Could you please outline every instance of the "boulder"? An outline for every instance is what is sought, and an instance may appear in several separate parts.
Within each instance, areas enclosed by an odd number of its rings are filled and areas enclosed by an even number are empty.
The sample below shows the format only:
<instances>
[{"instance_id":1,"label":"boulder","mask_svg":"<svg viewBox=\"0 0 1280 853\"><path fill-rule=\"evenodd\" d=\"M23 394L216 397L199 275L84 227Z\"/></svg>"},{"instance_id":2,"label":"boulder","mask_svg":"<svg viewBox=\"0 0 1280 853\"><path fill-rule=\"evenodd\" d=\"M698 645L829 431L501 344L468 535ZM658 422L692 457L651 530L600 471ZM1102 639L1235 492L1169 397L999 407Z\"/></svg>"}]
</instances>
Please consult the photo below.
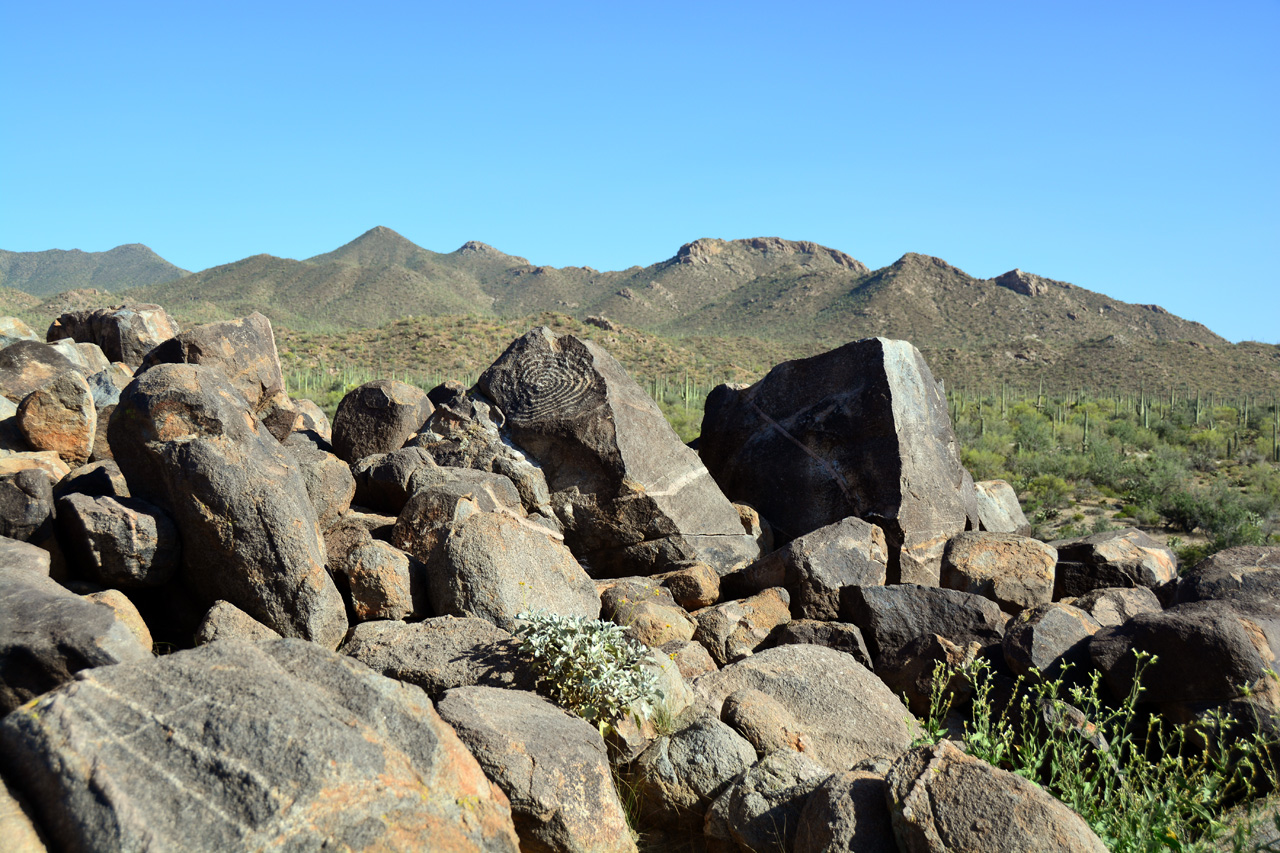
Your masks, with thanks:
<instances>
[{"instance_id":1,"label":"boulder","mask_svg":"<svg viewBox=\"0 0 1280 853\"><path fill-rule=\"evenodd\" d=\"M338 457L353 465L370 455L394 452L402 448L407 440L416 434L434 410L424 391L414 386L394 380L374 380L348 392L338 405L333 424L333 446Z\"/></svg>"},{"instance_id":2,"label":"boulder","mask_svg":"<svg viewBox=\"0 0 1280 853\"><path fill-rule=\"evenodd\" d=\"M884 776L866 770L854 769L832 774L811 793L799 815L793 853L898 853L887 801Z\"/></svg>"},{"instance_id":3,"label":"boulder","mask_svg":"<svg viewBox=\"0 0 1280 853\"><path fill-rule=\"evenodd\" d=\"M792 615L797 618L820 620L838 619L840 588L851 585L866 586L883 585L886 578L887 553L884 534L880 528L852 516L801 536L724 579L723 584L727 589L731 585L736 594L741 587L748 594L772 587L785 587L790 595Z\"/></svg>"},{"instance_id":4,"label":"boulder","mask_svg":"<svg viewBox=\"0 0 1280 853\"><path fill-rule=\"evenodd\" d=\"M29 805L12 791L4 780L0 777L0 838L4 838L6 853L48 853L44 837L36 825Z\"/></svg>"},{"instance_id":5,"label":"boulder","mask_svg":"<svg viewBox=\"0 0 1280 853\"><path fill-rule=\"evenodd\" d=\"M107 406L114 406L118 401L120 392L133 380L133 372L122 363L113 363L111 367L88 376L86 378L95 407L101 409Z\"/></svg>"},{"instance_id":6,"label":"boulder","mask_svg":"<svg viewBox=\"0 0 1280 853\"><path fill-rule=\"evenodd\" d=\"M692 611L716 603L720 598L720 578L713 568L703 563L693 563L687 566L665 573L653 576L657 580L667 589L676 603L687 610Z\"/></svg>"},{"instance_id":7,"label":"boulder","mask_svg":"<svg viewBox=\"0 0 1280 853\"><path fill-rule=\"evenodd\" d=\"M768 649L696 680L694 688L707 699L712 711L718 715L726 698L741 689L754 688L773 697L787 709L810 740L812 748L804 753L833 772L848 768L867 758L895 758L909 747L916 727L903 705L877 677L846 654L818 646L790 645Z\"/></svg>"},{"instance_id":8,"label":"boulder","mask_svg":"<svg viewBox=\"0 0 1280 853\"><path fill-rule=\"evenodd\" d=\"M127 483L114 460L102 460L89 463L73 470L59 481L53 488L53 495L56 500L73 493L93 497L130 497Z\"/></svg>"},{"instance_id":9,"label":"boulder","mask_svg":"<svg viewBox=\"0 0 1280 853\"><path fill-rule=\"evenodd\" d=\"M313 433L325 442L332 443L332 426L323 409L313 401L308 399L301 399L293 401L301 419L300 430Z\"/></svg>"},{"instance_id":10,"label":"boulder","mask_svg":"<svg viewBox=\"0 0 1280 853\"><path fill-rule=\"evenodd\" d=\"M729 499L750 503L769 522L779 542L785 542L853 515L882 528L888 544L888 582L937 583L944 543L967 527L972 485L961 465L944 395L918 350L906 342L871 337L820 355L779 364L764 378L748 388L716 387L707 399L700 443L701 456Z\"/></svg>"},{"instance_id":11,"label":"boulder","mask_svg":"<svg viewBox=\"0 0 1280 853\"><path fill-rule=\"evenodd\" d=\"M70 361L76 371L86 378L101 371L108 370L111 366L111 362L97 345L92 343L79 343L68 340L62 340L50 343L51 347L58 351Z\"/></svg>"},{"instance_id":12,"label":"boulder","mask_svg":"<svg viewBox=\"0 0 1280 853\"><path fill-rule=\"evenodd\" d=\"M1159 612L1162 608L1160 601L1152 591L1144 586L1132 588L1104 588L1093 590L1068 602L1088 613L1103 627L1119 626L1137 614Z\"/></svg>"},{"instance_id":13,"label":"boulder","mask_svg":"<svg viewBox=\"0 0 1280 853\"><path fill-rule=\"evenodd\" d=\"M765 642L776 627L790 620L789 596L784 588L772 588L745 599L727 601L701 610L693 615L698 624L692 638L705 646L718 665L723 666L750 655Z\"/></svg>"},{"instance_id":14,"label":"boulder","mask_svg":"<svg viewBox=\"0 0 1280 853\"><path fill-rule=\"evenodd\" d=\"M886 587L846 587L842 594L842 619L857 625L861 630L873 659L879 665L880 657L904 646L915 638L937 633L960 646L976 641L983 648L998 644L1003 636L1006 617L994 602L986 598L961 591L914 585L899 585Z\"/></svg>"},{"instance_id":15,"label":"boulder","mask_svg":"<svg viewBox=\"0 0 1280 853\"><path fill-rule=\"evenodd\" d=\"M1141 586L1156 590L1177 578L1177 558L1171 550L1135 528L1101 533L1081 538L1051 542L1058 552L1058 562L1055 572L1054 599L1081 595L1099 588Z\"/></svg>"},{"instance_id":16,"label":"boulder","mask_svg":"<svg viewBox=\"0 0 1280 853\"><path fill-rule=\"evenodd\" d=\"M150 658L151 646L143 646L118 614L107 606L85 600L33 568L28 558L23 564L0 563L0 716L70 680L81 670Z\"/></svg>"},{"instance_id":17,"label":"boulder","mask_svg":"<svg viewBox=\"0 0 1280 853\"><path fill-rule=\"evenodd\" d=\"M392 452L367 455L351 466L356 484L356 492L352 502L363 507L398 514L402 511L412 494L410 483L414 475L424 469L432 471L439 467L426 449L415 447L407 447Z\"/></svg>"},{"instance_id":18,"label":"boulder","mask_svg":"<svg viewBox=\"0 0 1280 853\"><path fill-rule=\"evenodd\" d=\"M36 341L38 342L42 340L30 326L17 317L0 317L0 350L20 340Z\"/></svg>"},{"instance_id":19,"label":"boulder","mask_svg":"<svg viewBox=\"0 0 1280 853\"><path fill-rule=\"evenodd\" d=\"M1202 601L1217 601L1228 605L1260 626L1273 649L1280 651L1280 547L1243 546L1223 550L1201 561L1179 579L1174 597L1175 604Z\"/></svg>"},{"instance_id":20,"label":"boulder","mask_svg":"<svg viewBox=\"0 0 1280 853\"><path fill-rule=\"evenodd\" d=\"M167 583L177 572L182 550L177 527L161 509L144 501L132 498L98 497L72 493L58 500L57 522L65 551L76 567L103 585L120 588L158 586Z\"/></svg>"},{"instance_id":21,"label":"boulder","mask_svg":"<svg viewBox=\"0 0 1280 853\"><path fill-rule=\"evenodd\" d=\"M1022 536L1031 536L1031 526L1023 511L1012 486L1004 480L990 480L975 482L975 490L978 509L979 530L997 533L1007 533Z\"/></svg>"},{"instance_id":22,"label":"boulder","mask_svg":"<svg viewBox=\"0 0 1280 853\"><path fill-rule=\"evenodd\" d=\"M693 640L687 641L670 641L658 647L656 651L674 663L683 677L692 680L701 675L719 670L717 665L703 645Z\"/></svg>"},{"instance_id":23,"label":"boulder","mask_svg":"<svg viewBox=\"0 0 1280 853\"><path fill-rule=\"evenodd\" d=\"M108 406L98 407L97 412L97 424L90 461L94 462L108 460L114 461L114 455L109 442L108 431L110 418L116 407L116 403Z\"/></svg>"},{"instance_id":24,"label":"boulder","mask_svg":"<svg viewBox=\"0 0 1280 853\"><path fill-rule=\"evenodd\" d=\"M78 467L88 462L92 451L97 429L97 413L88 384L82 375L72 370L58 374L47 383L26 396L19 405L16 416L18 425L29 445L36 451L54 451L72 467Z\"/></svg>"},{"instance_id":25,"label":"boulder","mask_svg":"<svg viewBox=\"0 0 1280 853\"><path fill-rule=\"evenodd\" d=\"M479 618L443 616L412 623L393 621L365 622L354 627L339 650L384 675L421 687L435 700L452 688L477 686L531 690L536 686L537 676L509 632Z\"/></svg>"},{"instance_id":26,"label":"boulder","mask_svg":"<svg viewBox=\"0 0 1280 853\"><path fill-rule=\"evenodd\" d=\"M437 705L440 715L451 724L491 778L508 796L522 851L625 851L631 853L636 850L613 780L605 744L593 725L560 709L532 693L481 686L449 689Z\"/></svg>"},{"instance_id":27,"label":"boulder","mask_svg":"<svg viewBox=\"0 0 1280 853\"><path fill-rule=\"evenodd\" d=\"M657 738L634 763L634 773L641 813L648 825L685 833L695 831L700 836L707 807L742 773L758 759L755 749L730 727L714 717L696 715L675 733Z\"/></svg>"},{"instance_id":28,"label":"boulder","mask_svg":"<svg viewBox=\"0 0 1280 853\"><path fill-rule=\"evenodd\" d=\"M938 634L931 633L914 638L909 642L886 653L877 661L876 674L894 694L903 698L912 713L923 716L930 711L937 668L940 663L955 672L971 664L981 651L981 646L974 641L959 645ZM957 673L948 680L948 689L956 698L956 704L971 692L965 677Z\"/></svg>"},{"instance_id":29,"label":"boulder","mask_svg":"<svg viewBox=\"0 0 1280 853\"><path fill-rule=\"evenodd\" d=\"M349 466L336 456L307 438L304 434L294 433L282 443L292 456L304 482L307 494L322 529L332 526L349 509L356 490L356 484Z\"/></svg>"},{"instance_id":30,"label":"boulder","mask_svg":"<svg viewBox=\"0 0 1280 853\"><path fill-rule=\"evenodd\" d=\"M744 530L737 512L720 491L697 456L679 440L654 402L598 344L568 335L558 336L543 326L516 340L481 376L476 387L501 408L510 440L541 465L569 546L597 578L659 573L693 561L705 562L721 574L758 557L758 545Z\"/></svg>"},{"instance_id":31,"label":"boulder","mask_svg":"<svg viewBox=\"0 0 1280 853\"><path fill-rule=\"evenodd\" d=\"M284 636L297 636L334 649L348 628L343 599L325 569L324 543L305 485L291 456L250 412L248 403L220 369L196 364L160 364L144 372L127 388L112 418L108 433L119 465L133 496L159 505L177 523L183 546L182 577L207 602L227 600Z\"/></svg>"},{"instance_id":32,"label":"boulder","mask_svg":"<svg viewBox=\"0 0 1280 853\"><path fill-rule=\"evenodd\" d=\"M822 646L851 655L859 663L870 670L874 666L860 629L852 623L803 619L794 620L777 627L771 635L766 645L771 647L794 644L809 644Z\"/></svg>"},{"instance_id":33,"label":"boulder","mask_svg":"<svg viewBox=\"0 0 1280 853\"><path fill-rule=\"evenodd\" d=\"M160 364L189 364L220 368L256 414L276 394L285 390L284 382L270 321L260 313L255 312L247 317L197 326L182 332L164 341L147 353L138 371L138 375Z\"/></svg>"},{"instance_id":34,"label":"boulder","mask_svg":"<svg viewBox=\"0 0 1280 853\"><path fill-rule=\"evenodd\" d=\"M89 593L82 596L85 600L108 607L114 611L120 619L133 634L143 648L153 649L154 643L151 633L137 608L125 594L117 589L106 589L100 591Z\"/></svg>"},{"instance_id":35,"label":"boulder","mask_svg":"<svg viewBox=\"0 0 1280 853\"><path fill-rule=\"evenodd\" d=\"M1057 550L1035 539L1008 533L965 532L957 535L948 542L943 555L940 585L945 588L959 590L989 598L1006 611L1014 613L1052 600Z\"/></svg>"},{"instance_id":36,"label":"boulder","mask_svg":"<svg viewBox=\"0 0 1280 853\"><path fill-rule=\"evenodd\" d=\"M740 849L760 853L788 853L793 850L801 811L812 792L830 775L830 771L803 754L787 749L772 752L760 759L729 787L712 806L707 816L707 836L723 840L726 836L738 844Z\"/></svg>"},{"instance_id":37,"label":"boulder","mask_svg":"<svg viewBox=\"0 0 1280 853\"><path fill-rule=\"evenodd\" d=\"M762 757L772 751L782 749L806 753L811 747L802 726L782 703L768 694L753 688L744 688L727 696L721 710L721 719L751 743L758 756Z\"/></svg>"},{"instance_id":38,"label":"boulder","mask_svg":"<svg viewBox=\"0 0 1280 853\"><path fill-rule=\"evenodd\" d=\"M46 577L50 575L50 555L49 551L26 542L0 535L0 565Z\"/></svg>"},{"instance_id":39,"label":"boulder","mask_svg":"<svg viewBox=\"0 0 1280 853\"><path fill-rule=\"evenodd\" d=\"M159 305L136 303L111 307L64 312L54 321L47 334L47 338L50 342L66 338L79 342L93 343L100 347L108 359L137 367L151 349L180 332L178 325Z\"/></svg>"},{"instance_id":40,"label":"boulder","mask_svg":"<svg viewBox=\"0 0 1280 853\"><path fill-rule=\"evenodd\" d=\"M427 593L422 565L392 545L371 538L331 556L327 565L335 579L340 579L348 593L352 611L357 622L376 620L395 620L424 615L428 612Z\"/></svg>"},{"instance_id":41,"label":"boulder","mask_svg":"<svg viewBox=\"0 0 1280 853\"><path fill-rule=\"evenodd\" d=\"M683 642L692 639L697 624L683 608L676 604L669 590L660 584L657 578L625 578L609 582L597 582L596 586L601 596L601 617L627 628L629 637L656 649L669 642Z\"/></svg>"},{"instance_id":42,"label":"boulder","mask_svg":"<svg viewBox=\"0 0 1280 853\"><path fill-rule=\"evenodd\" d=\"M600 600L593 583L563 543L524 519L493 512L475 512L448 526L437 547L425 556L431 610L440 615L479 616L506 630L514 630L518 613L538 610L593 619L599 616Z\"/></svg>"},{"instance_id":43,"label":"boulder","mask_svg":"<svg viewBox=\"0 0 1280 853\"><path fill-rule=\"evenodd\" d=\"M0 756L6 775L28 793L54 845L67 850L121 850L246 851L267 849L316 850L333 846L348 850L426 849L515 853L518 848L508 803L419 688L388 680L355 662L306 642L286 639L260 643L226 640L145 662L97 669L0 723Z\"/></svg>"},{"instance_id":44,"label":"boulder","mask_svg":"<svg viewBox=\"0 0 1280 853\"><path fill-rule=\"evenodd\" d=\"M47 541L54 533L55 502L53 496L53 485L50 477L42 468L29 467L18 469L10 473L0 473L0 536L37 544Z\"/></svg>"},{"instance_id":45,"label":"boulder","mask_svg":"<svg viewBox=\"0 0 1280 853\"><path fill-rule=\"evenodd\" d=\"M0 393L14 403L20 403L27 395L51 381L59 374L76 370L76 366L66 356L49 344L24 340L11 344L0 351Z\"/></svg>"},{"instance_id":46,"label":"boulder","mask_svg":"<svg viewBox=\"0 0 1280 853\"><path fill-rule=\"evenodd\" d=\"M936 745L916 747L895 762L885 780L895 836L902 853L949 853L956 850L977 853L1106 853L1107 849L1080 816L1031 781L965 754L945 739Z\"/></svg>"},{"instance_id":47,"label":"boulder","mask_svg":"<svg viewBox=\"0 0 1280 853\"><path fill-rule=\"evenodd\" d=\"M194 639L195 646L204 645L219 640L231 639L253 642L281 639L280 635L229 602L217 601L209 609L195 632Z\"/></svg>"},{"instance_id":48,"label":"boulder","mask_svg":"<svg viewBox=\"0 0 1280 853\"><path fill-rule=\"evenodd\" d=\"M1004 658L1015 675L1029 676L1032 669L1055 677L1064 666L1071 666L1077 675L1089 661L1089 641L1102 627L1087 611L1057 601L1024 610L1008 623L1003 641Z\"/></svg>"},{"instance_id":49,"label":"boulder","mask_svg":"<svg viewBox=\"0 0 1280 853\"><path fill-rule=\"evenodd\" d=\"M33 469L43 471L54 485L71 472L69 466L55 453L51 451L33 452L17 452L0 455L0 476L8 476L23 470Z\"/></svg>"}]
</instances>

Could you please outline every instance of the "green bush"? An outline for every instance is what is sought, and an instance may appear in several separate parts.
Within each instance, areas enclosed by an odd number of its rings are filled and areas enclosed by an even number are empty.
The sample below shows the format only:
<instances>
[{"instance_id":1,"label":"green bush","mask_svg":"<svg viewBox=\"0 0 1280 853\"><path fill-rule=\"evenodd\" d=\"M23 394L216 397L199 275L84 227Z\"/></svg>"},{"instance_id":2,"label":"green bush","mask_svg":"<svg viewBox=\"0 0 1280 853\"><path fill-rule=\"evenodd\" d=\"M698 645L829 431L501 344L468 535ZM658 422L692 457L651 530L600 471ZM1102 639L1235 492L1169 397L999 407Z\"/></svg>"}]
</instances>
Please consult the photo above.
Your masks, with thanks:
<instances>
[{"instance_id":1,"label":"green bush","mask_svg":"<svg viewBox=\"0 0 1280 853\"><path fill-rule=\"evenodd\" d=\"M594 724L606 735L626 714L649 715L662 697L654 672L643 665L655 662L648 647L627 638L622 627L612 622L542 612L517 614L522 623L514 633L521 650L530 658L542 688L562 707Z\"/></svg>"}]
</instances>

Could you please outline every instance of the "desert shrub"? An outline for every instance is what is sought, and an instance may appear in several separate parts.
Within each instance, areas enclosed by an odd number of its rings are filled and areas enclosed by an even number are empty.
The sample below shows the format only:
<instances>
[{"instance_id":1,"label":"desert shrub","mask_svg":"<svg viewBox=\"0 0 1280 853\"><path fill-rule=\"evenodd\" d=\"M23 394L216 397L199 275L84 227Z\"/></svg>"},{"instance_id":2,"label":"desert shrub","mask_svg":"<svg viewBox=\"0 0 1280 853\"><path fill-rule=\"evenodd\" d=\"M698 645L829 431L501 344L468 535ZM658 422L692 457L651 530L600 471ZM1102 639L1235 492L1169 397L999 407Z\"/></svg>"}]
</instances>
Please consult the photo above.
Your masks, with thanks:
<instances>
[{"instance_id":1,"label":"desert shrub","mask_svg":"<svg viewBox=\"0 0 1280 853\"><path fill-rule=\"evenodd\" d=\"M627 638L622 627L612 622L541 612L524 612L516 617L524 622L514 632L521 651L531 659L541 687L562 707L594 724L605 734L625 715L635 712L648 715L662 698L655 674L643 664L655 662L648 647Z\"/></svg>"},{"instance_id":2,"label":"desert shrub","mask_svg":"<svg viewBox=\"0 0 1280 853\"><path fill-rule=\"evenodd\" d=\"M1006 469L1006 457L998 452L977 448L966 448L962 453L962 463L977 480L1007 479L1009 475Z\"/></svg>"}]
</instances>

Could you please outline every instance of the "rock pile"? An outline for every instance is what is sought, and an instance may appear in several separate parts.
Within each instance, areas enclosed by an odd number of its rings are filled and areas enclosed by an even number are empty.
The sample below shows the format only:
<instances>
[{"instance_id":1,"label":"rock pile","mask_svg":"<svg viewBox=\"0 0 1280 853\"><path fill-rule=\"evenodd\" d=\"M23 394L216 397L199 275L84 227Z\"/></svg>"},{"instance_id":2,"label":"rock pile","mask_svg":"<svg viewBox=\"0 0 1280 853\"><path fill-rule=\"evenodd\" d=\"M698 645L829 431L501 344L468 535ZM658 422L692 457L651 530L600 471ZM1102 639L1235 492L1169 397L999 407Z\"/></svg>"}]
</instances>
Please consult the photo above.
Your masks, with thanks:
<instances>
[{"instance_id":1,"label":"rock pile","mask_svg":"<svg viewBox=\"0 0 1280 853\"><path fill-rule=\"evenodd\" d=\"M776 851L1010 849L1102 850L1082 819L1023 780L942 744L916 748L919 713L934 662L988 659L1002 676L1072 663L1097 667L1117 696L1131 689L1133 649L1161 654L1149 707L1186 720L1219 708L1275 712L1277 692L1268 680L1280 631L1280 552L1260 548L1221 554L1179 580L1172 554L1134 529L1048 545L1033 540L1007 483L974 483L960 465L941 393L919 353L906 342L873 339L777 367L753 387L715 389L708 403L700 454L682 444L649 398L598 344L538 328L513 343L471 389L373 382L349 392L331 426L312 404L287 397L269 322L261 315L181 331L154 305L63 315L43 343L14 334L0 360L0 715L0 837L50 849L636 851L635 823L655 848ZM653 717L600 730L549 702L514 634L527 610L615 621L652 650L663 696Z\"/></svg>"}]
</instances>

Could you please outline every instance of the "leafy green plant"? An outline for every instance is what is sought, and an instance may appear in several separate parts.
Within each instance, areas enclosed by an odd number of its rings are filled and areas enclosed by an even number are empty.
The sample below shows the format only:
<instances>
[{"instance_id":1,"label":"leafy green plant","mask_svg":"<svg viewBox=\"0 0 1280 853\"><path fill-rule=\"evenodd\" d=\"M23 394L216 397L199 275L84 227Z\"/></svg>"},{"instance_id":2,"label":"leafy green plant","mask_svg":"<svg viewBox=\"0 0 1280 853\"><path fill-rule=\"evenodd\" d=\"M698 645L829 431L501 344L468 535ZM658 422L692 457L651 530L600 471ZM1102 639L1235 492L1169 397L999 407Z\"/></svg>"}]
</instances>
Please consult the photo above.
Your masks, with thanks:
<instances>
[{"instance_id":1,"label":"leafy green plant","mask_svg":"<svg viewBox=\"0 0 1280 853\"><path fill-rule=\"evenodd\" d=\"M1210 851L1215 843L1230 843L1241 851L1249 832L1224 820L1224 807L1255 794L1258 784L1273 788L1280 779L1271 758L1277 745L1256 734L1241 738L1233 737L1233 720L1220 713L1186 725L1170 726L1158 715L1144 717L1138 710L1141 674L1156 658L1139 653L1133 689L1116 707L1103 701L1099 673L1094 672L1082 683L1068 684L1065 672L1051 679L1036 673L1029 679L1018 678L1013 698L1002 710L995 707L990 665L980 658L960 669L940 663L935 670L929 717L921 728L935 740L943 731L954 700L947 688L954 676L961 675L971 686L972 706L960 731L950 730L970 754L1036 782L1079 813L1112 851Z\"/></svg>"},{"instance_id":2,"label":"leafy green plant","mask_svg":"<svg viewBox=\"0 0 1280 853\"><path fill-rule=\"evenodd\" d=\"M523 622L514 633L520 648L531 660L541 686L562 707L596 725L604 736L626 715L649 716L663 696L657 685L657 675L644 665L656 663L648 647L627 638L622 627L612 622L538 611L521 613L516 617Z\"/></svg>"}]
</instances>

